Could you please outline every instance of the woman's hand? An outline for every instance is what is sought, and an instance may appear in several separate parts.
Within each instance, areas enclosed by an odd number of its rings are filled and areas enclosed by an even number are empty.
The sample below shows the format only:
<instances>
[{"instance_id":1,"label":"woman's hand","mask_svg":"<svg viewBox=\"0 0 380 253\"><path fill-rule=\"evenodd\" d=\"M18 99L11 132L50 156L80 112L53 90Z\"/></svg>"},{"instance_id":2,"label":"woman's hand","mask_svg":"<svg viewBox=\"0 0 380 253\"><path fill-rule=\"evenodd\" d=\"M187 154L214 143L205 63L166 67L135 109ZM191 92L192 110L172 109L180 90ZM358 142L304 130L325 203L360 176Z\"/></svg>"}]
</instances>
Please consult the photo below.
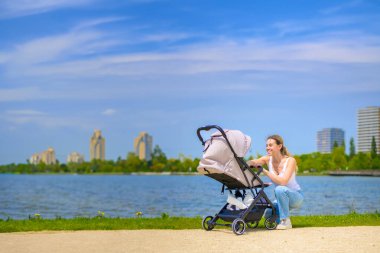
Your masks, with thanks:
<instances>
[{"instance_id":1,"label":"woman's hand","mask_svg":"<svg viewBox=\"0 0 380 253\"><path fill-rule=\"evenodd\" d=\"M250 166L249 167L253 168L257 168L262 165L257 161L255 160L251 160L246 163Z\"/></svg>"},{"instance_id":2,"label":"woman's hand","mask_svg":"<svg viewBox=\"0 0 380 253\"><path fill-rule=\"evenodd\" d=\"M258 168L256 167L262 166L268 162L269 158L268 156L263 156L265 157L260 157L259 159L251 160L247 161L247 164L251 167Z\"/></svg>"}]
</instances>

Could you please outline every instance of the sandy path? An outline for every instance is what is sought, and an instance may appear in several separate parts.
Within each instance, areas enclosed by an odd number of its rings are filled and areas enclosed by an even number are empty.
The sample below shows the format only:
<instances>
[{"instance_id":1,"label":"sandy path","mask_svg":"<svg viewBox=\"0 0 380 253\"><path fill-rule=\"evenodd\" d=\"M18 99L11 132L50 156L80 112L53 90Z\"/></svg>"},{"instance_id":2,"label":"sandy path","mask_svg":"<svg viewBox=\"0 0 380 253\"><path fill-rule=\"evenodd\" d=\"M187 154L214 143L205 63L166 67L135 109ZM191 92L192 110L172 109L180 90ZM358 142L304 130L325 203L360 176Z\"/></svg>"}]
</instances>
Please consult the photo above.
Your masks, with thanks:
<instances>
[{"instance_id":1,"label":"sandy path","mask_svg":"<svg viewBox=\"0 0 380 253\"><path fill-rule=\"evenodd\" d=\"M231 230L214 230L209 232L201 230L133 230L111 231L91 231L57 232L8 233L0 234L0 253L27 252L49 253L72 252L90 253L103 252L258 252L262 250L266 252L353 252L380 252L380 226L362 227L305 228L297 228L286 231L268 231L264 229L250 230L241 236L235 236Z\"/></svg>"}]
</instances>

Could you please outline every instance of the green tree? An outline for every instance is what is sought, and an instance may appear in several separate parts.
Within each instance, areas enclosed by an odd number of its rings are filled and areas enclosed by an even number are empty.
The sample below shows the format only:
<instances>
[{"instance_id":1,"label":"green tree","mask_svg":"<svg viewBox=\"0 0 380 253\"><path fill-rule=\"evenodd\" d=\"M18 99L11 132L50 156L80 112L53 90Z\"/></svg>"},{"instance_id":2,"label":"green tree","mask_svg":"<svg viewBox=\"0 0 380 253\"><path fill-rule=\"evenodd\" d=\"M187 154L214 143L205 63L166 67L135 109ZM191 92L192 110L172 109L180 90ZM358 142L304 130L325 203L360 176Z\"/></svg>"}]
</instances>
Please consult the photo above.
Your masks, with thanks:
<instances>
[{"instance_id":1,"label":"green tree","mask_svg":"<svg viewBox=\"0 0 380 253\"><path fill-rule=\"evenodd\" d=\"M371 168L371 157L369 153L366 153L360 152L354 156L350 161L349 164L349 168L353 170L367 170Z\"/></svg>"},{"instance_id":2,"label":"green tree","mask_svg":"<svg viewBox=\"0 0 380 253\"><path fill-rule=\"evenodd\" d=\"M317 158L317 164L316 169L319 171L326 171L331 170L334 166L332 161L331 154L320 154Z\"/></svg>"},{"instance_id":3,"label":"green tree","mask_svg":"<svg viewBox=\"0 0 380 253\"><path fill-rule=\"evenodd\" d=\"M167 162L167 166L169 170L169 171L174 172L179 172L181 169L182 165L180 161L181 160L171 158L170 159L169 158Z\"/></svg>"},{"instance_id":4,"label":"green tree","mask_svg":"<svg viewBox=\"0 0 380 253\"><path fill-rule=\"evenodd\" d=\"M127 158L125 162L125 167L128 172L139 171L147 171L147 162L145 161L140 160L138 156L134 153L133 152L129 152L127 156Z\"/></svg>"},{"instance_id":5,"label":"green tree","mask_svg":"<svg viewBox=\"0 0 380 253\"><path fill-rule=\"evenodd\" d=\"M152 162L151 166L150 164L150 169L155 172L164 172L167 167L166 164L162 163L155 161L157 162Z\"/></svg>"},{"instance_id":6,"label":"green tree","mask_svg":"<svg viewBox=\"0 0 380 253\"><path fill-rule=\"evenodd\" d=\"M304 154L300 155L300 162L297 162L298 167L299 171L300 172L301 172L312 169L316 169L315 164L315 159L312 157L315 156L315 153L311 153L313 154Z\"/></svg>"},{"instance_id":7,"label":"green tree","mask_svg":"<svg viewBox=\"0 0 380 253\"><path fill-rule=\"evenodd\" d=\"M374 159L377 157L377 152L376 141L374 136L372 136L371 147L371 158Z\"/></svg>"},{"instance_id":8,"label":"green tree","mask_svg":"<svg viewBox=\"0 0 380 253\"><path fill-rule=\"evenodd\" d=\"M100 172L101 164L101 160L95 159L94 159L90 162L90 166L86 168L86 173L95 173Z\"/></svg>"},{"instance_id":9,"label":"green tree","mask_svg":"<svg viewBox=\"0 0 380 253\"><path fill-rule=\"evenodd\" d=\"M193 159L190 157L186 157L185 155L181 154L180 154L179 158L181 165L180 171L181 170L183 172L189 172L194 171L196 167L194 168L193 169L194 164L193 163Z\"/></svg>"},{"instance_id":10,"label":"green tree","mask_svg":"<svg viewBox=\"0 0 380 253\"><path fill-rule=\"evenodd\" d=\"M106 173L110 173L114 172L114 168L116 167L115 164L116 163L112 160L108 160L104 161L101 161L100 166L99 172Z\"/></svg>"},{"instance_id":11,"label":"green tree","mask_svg":"<svg viewBox=\"0 0 380 253\"><path fill-rule=\"evenodd\" d=\"M350 140L350 145L349 158L352 159L355 155L356 154L355 147L354 139L352 136Z\"/></svg>"},{"instance_id":12,"label":"green tree","mask_svg":"<svg viewBox=\"0 0 380 253\"><path fill-rule=\"evenodd\" d=\"M68 172L68 168L67 165L62 163L63 164L59 164L59 171L62 173L67 173Z\"/></svg>"},{"instance_id":13,"label":"green tree","mask_svg":"<svg viewBox=\"0 0 380 253\"><path fill-rule=\"evenodd\" d=\"M345 154L344 147L337 147L336 149L335 147L332 153L332 158L333 168L336 169L342 169L347 167L347 160Z\"/></svg>"},{"instance_id":14,"label":"green tree","mask_svg":"<svg viewBox=\"0 0 380 253\"><path fill-rule=\"evenodd\" d=\"M152 159L150 162L150 169L153 171L158 172L162 172L169 169L167 165L168 161L166 156L164 152L162 150L159 145L156 145L153 150L152 155Z\"/></svg>"},{"instance_id":15,"label":"green tree","mask_svg":"<svg viewBox=\"0 0 380 253\"><path fill-rule=\"evenodd\" d=\"M166 164L167 162L167 158L165 154L162 150L159 145L156 145L153 150L152 155L152 163L161 163Z\"/></svg>"},{"instance_id":16,"label":"green tree","mask_svg":"<svg viewBox=\"0 0 380 253\"><path fill-rule=\"evenodd\" d=\"M199 166L200 159L199 158L195 158L193 161L192 166L192 172L196 172L197 171L197 167Z\"/></svg>"},{"instance_id":17,"label":"green tree","mask_svg":"<svg viewBox=\"0 0 380 253\"><path fill-rule=\"evenodd\" d=\"M339 147L339 145L337 141L334 141L333 148L334 149L338 147Z\"/></svg>"},{"instance_id":18,"label":"green tree","mask_svg":"<svg viewBox=\"0 0 380 253\"><path fill-rule=\"evenodd\" d=\"M371 164L371 168L374 169L380 169L380 159L378 155L376 158L372 159Z\"/></svg>"}]
</instances>

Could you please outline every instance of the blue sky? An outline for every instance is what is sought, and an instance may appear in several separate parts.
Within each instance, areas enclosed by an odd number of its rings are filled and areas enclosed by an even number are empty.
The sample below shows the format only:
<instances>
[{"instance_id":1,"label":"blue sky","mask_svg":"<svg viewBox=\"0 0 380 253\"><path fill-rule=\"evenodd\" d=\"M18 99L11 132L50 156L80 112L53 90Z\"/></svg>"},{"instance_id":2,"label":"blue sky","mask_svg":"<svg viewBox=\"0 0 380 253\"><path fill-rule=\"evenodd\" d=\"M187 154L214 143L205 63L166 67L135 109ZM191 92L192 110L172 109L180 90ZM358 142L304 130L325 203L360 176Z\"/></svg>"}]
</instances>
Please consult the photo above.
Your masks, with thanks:
<instances>
[{"instance_id":1,"label":"blue sky","mask_svg":"<svg viewBox=\"0 0 380 253\"><path fill-rule=\"evenodd\" d=\"M200 158L202 148L195 134L197 128L209 124L218 124L225 128L241 130L252 137L253 143L249 154L265 153L265 137L274 133L282 135L289 150L295 154L316 152L316 132L326 127L338 127L345 131L347 144L351 137L356 138L356 116L358 108L380 105L380 1L289 1L187 1L151 0L1 0L0 8L0 164L22 163L34 153L53 147L60 161L64 163L69 152L77 151L89 158L89 139L95 129L101 129L106 139L106 159L118 159L133 150L133 139L142 131L147 131L170 158L182 154Z\"/></svg>"}]
</instances>

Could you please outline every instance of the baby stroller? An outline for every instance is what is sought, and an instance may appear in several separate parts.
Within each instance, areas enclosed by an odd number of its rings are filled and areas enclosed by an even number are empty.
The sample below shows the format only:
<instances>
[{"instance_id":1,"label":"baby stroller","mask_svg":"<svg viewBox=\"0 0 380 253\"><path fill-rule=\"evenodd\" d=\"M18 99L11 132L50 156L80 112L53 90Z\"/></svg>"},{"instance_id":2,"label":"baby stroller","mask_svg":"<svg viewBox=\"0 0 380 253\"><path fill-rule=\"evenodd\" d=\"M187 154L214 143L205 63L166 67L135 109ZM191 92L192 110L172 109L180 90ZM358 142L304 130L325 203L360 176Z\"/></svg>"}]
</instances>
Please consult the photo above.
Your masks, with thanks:
<instances>
[{"instance_id":1,"label":"baby stroller","mask_svg":"<svg viewBox=\"0 0 380 253\"><path fill-rule=\"evenodd\" d=\"M262 172L262 167L258 167L258 174L249 166L243 158L251 145L251 141L250 137L237 130L224 130L220 127L216 125L210 125L197 129L197 134L199 139L204 147L203 156L197 169L199 173L212 178L222 183L222 194L226 190L236 198L241 197L243 201L247 196L251 195L251 202L247 205L245 209L234 208L228 201L215 216L208 216L203 219L202 226L205 230L210 231L217 225L224 226L231 226L232 230L236 235L243 235L247 226L250 228L256 228L264 213L265 209L270 208L272 212L270 217L265 220L264 224L267 229L275 229L277 225L276 220L277 217L274 205L269 199L263 189L271 184L269 184L262 181L258 175ZM210 139L204 141L200 131L208 131L212 129L219 130L212 134ZM229 223L217 223L219 219Z\"/></svg>"}]
</instances>

